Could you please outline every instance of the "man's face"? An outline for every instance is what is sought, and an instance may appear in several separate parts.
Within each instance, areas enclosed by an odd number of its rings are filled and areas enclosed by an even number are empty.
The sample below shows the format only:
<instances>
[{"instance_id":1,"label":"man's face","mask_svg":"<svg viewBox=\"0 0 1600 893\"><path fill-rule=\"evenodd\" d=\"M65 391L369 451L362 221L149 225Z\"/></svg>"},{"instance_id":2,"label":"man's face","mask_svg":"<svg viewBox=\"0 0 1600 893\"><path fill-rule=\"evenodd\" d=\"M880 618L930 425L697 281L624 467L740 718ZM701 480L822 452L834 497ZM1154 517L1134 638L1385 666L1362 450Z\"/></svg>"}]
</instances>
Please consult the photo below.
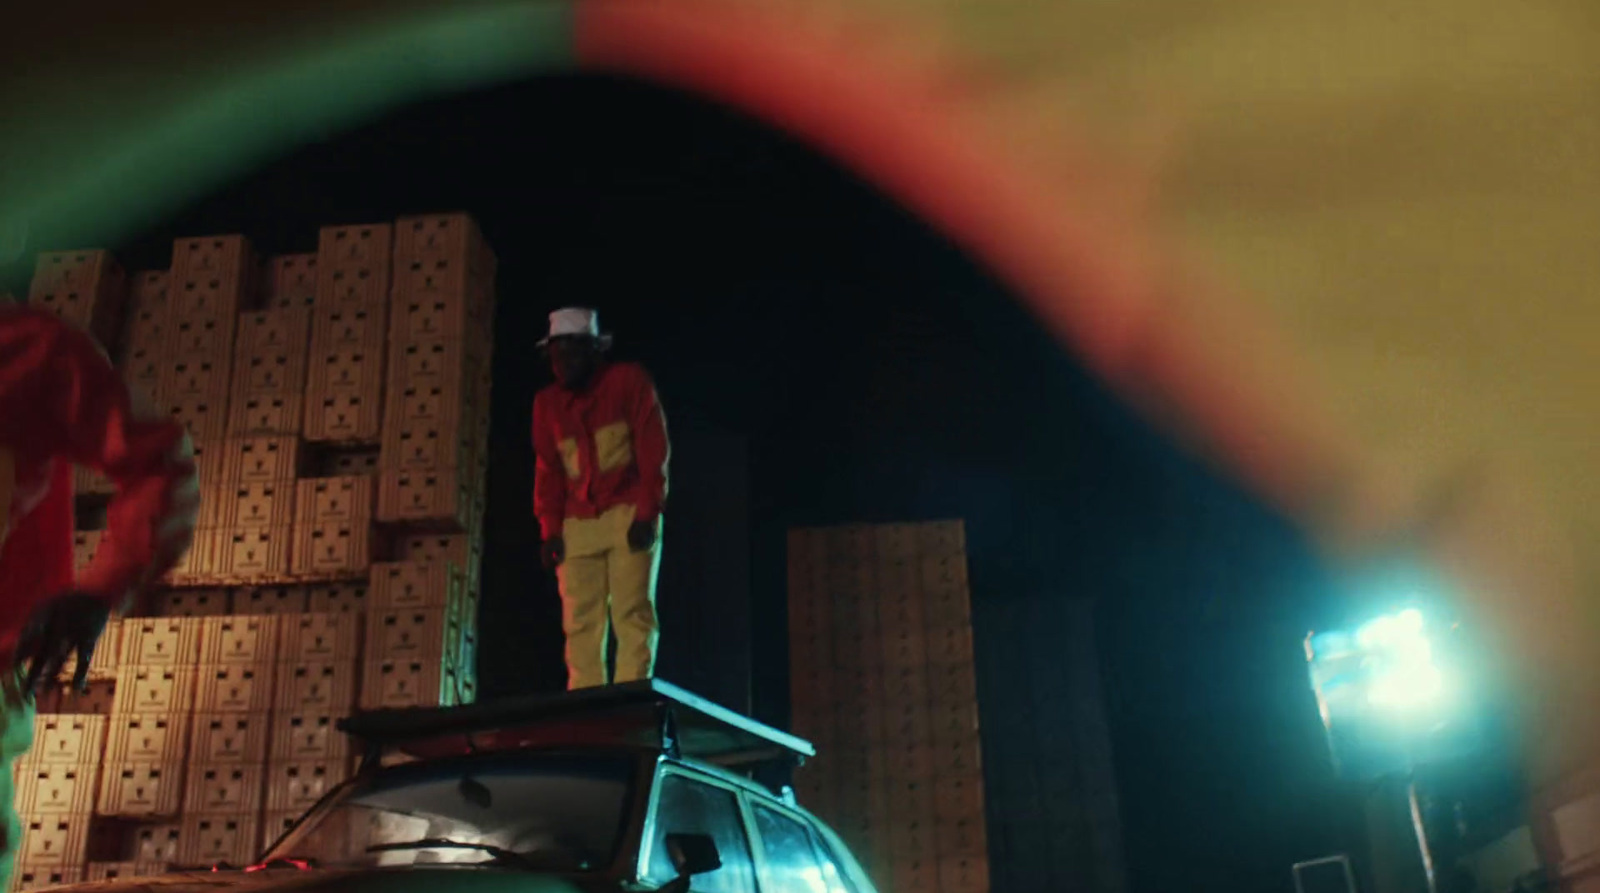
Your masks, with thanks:
<instances>
[{"instance_id":1,"label":"man's face","mask_svg":"<svg viewBox=\"0 0 1600 893\"><path fill-rule=\"evenodd\" d=\"M584 337L556 337L549 342L548 349L552 371L557 382L567 389L580 389L589 382L598 367L600 355L596 339Z\"/></svg>"}]
</instances>

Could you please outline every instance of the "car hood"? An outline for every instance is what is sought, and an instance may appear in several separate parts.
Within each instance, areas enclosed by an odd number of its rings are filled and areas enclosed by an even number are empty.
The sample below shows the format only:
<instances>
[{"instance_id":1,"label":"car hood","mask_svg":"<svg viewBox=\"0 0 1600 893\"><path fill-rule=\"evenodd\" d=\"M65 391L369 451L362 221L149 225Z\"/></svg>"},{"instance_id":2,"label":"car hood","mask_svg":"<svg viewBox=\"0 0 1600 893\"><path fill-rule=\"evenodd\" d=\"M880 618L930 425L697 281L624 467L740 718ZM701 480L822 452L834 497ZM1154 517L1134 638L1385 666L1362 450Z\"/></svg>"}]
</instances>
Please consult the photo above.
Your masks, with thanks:
<instances>
[{"instance_id":1,"label":"car hood","mask_svg":"<svg viewBox=\"0 0 1600 893\"><path fill-rule=\"evenodd\" d=\"M438 893L442 888L457 893L586 893L600 888L578 885L562 877L534 872L492 868L426 867L350 870L279 870L248 872L232 871L177 873L148 878L77 884L53 888L64 893L213 893L229 890L241 893L373 893Z\"/></svg>"}]
</instances>

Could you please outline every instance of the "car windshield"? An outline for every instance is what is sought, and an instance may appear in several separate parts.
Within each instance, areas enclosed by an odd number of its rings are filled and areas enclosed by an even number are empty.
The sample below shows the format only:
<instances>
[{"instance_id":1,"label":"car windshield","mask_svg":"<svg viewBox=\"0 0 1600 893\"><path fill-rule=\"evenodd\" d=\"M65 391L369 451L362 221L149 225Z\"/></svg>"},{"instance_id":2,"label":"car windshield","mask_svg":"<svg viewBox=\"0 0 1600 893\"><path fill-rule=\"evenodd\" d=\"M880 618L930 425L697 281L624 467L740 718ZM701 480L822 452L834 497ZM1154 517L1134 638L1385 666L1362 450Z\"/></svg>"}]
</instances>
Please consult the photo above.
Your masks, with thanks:
<instances>
[{"instance_id":1,"label":"car windshield","mask_svg":"<svg viewBox=\"0 0 1600 893\"><path fill-rule=\"evenodd\" d=\"M389 767L369 778L354 781L311 815L267 854L266 860L307 860L320 867L398 867L426 864L532 867L561 872L583 872L604 869L614 862L633 794L637 762L625 754L541 754L524 752L428 761Z\"/></svg>"}]
</instances>

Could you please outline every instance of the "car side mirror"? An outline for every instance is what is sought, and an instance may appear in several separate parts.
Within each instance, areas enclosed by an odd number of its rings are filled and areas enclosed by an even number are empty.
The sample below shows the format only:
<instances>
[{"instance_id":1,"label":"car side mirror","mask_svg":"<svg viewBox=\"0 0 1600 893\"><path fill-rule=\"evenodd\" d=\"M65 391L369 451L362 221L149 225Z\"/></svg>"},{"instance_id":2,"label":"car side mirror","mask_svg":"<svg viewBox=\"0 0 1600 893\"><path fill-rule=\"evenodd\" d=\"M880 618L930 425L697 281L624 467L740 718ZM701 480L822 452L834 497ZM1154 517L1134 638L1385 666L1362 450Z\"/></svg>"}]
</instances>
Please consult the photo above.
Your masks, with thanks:
<instances>
[{"instance_id":1,"label":"car side mirror","mask_svg":"<svg viewBox=\"0 0 1600 893\"><path fill-rule=\"evenodd\" d=\"M680 876L661 888L660 893L687 893L693 877L716 871L722 867L720 854L713 838L704 834L667 834L664 841L668 856Z\"/></svg>"}]
</instances>

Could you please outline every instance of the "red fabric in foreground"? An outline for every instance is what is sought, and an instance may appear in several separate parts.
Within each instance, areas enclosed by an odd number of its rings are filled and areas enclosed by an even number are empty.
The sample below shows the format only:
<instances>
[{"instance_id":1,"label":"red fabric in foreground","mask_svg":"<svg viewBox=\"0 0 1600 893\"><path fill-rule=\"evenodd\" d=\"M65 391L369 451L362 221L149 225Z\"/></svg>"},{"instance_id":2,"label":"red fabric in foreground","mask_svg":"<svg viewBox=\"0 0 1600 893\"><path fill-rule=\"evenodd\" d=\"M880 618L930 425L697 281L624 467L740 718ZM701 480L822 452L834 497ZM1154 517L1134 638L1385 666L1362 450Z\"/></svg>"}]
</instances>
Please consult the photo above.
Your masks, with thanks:
<instances>
[{"instance_id":1,"label":"red fabric in foreground","mask_svg":"<svg viewBox=\"0 0 1600 893\"><path fill-rule=\"evenodd\" d=\"M1036 172L1012 163L985 136L987 122L935 83L804 37L774 18L716 0L589 0L577 4L576 51L580 68L629 75L706 95L802 139L863 177L969 252L1016 292L1080 361L1128 402L1148 412L1176 414L1176 434L1188 434L1259 496L1307 522L1331 487L1350 481L1351 451L1323 431L1308 431L1301 408L1276 405L1251 390L1227 361L1158 310L1157 292L1178 286L1153 259L1152 244L1140 244L1098 224L1093 212L1035 183Z\"/></svg>"},{"instance_id":2,"label":"red fabric in foreground","mask_svg":"<svg viewBox=\"0 0 1600 893\"><path fill-rule=\"evenodd\" d=\"M92 563L75 583L77 587L116 603L177 561L192 534L194 505L198 495L193 460L182 425L154 407L137 408L127 386L89 336L43 311L25 308L0 308L0 446L15 457L16 485L9 532L0 551L0 655L13 648L23 623L38 601L74 587L72 464L82 465L106 473L118 490L108 509L106 535Z\"/></svg>"},{"instance_id":3,"label":"red fabric in foreground","mask_svg":"<svg viewBox=\"0 0 1600 893\"><path fill-rule=\"evenodd\" d=\"M71 464L55 461L48 473L48 491L41 502L13 525L0 549L0 654L9 653L15 646L17 637L32 610L41 599L68 590L74 583L74 545L73 475Z\"/></svg>"}]
</instances>

